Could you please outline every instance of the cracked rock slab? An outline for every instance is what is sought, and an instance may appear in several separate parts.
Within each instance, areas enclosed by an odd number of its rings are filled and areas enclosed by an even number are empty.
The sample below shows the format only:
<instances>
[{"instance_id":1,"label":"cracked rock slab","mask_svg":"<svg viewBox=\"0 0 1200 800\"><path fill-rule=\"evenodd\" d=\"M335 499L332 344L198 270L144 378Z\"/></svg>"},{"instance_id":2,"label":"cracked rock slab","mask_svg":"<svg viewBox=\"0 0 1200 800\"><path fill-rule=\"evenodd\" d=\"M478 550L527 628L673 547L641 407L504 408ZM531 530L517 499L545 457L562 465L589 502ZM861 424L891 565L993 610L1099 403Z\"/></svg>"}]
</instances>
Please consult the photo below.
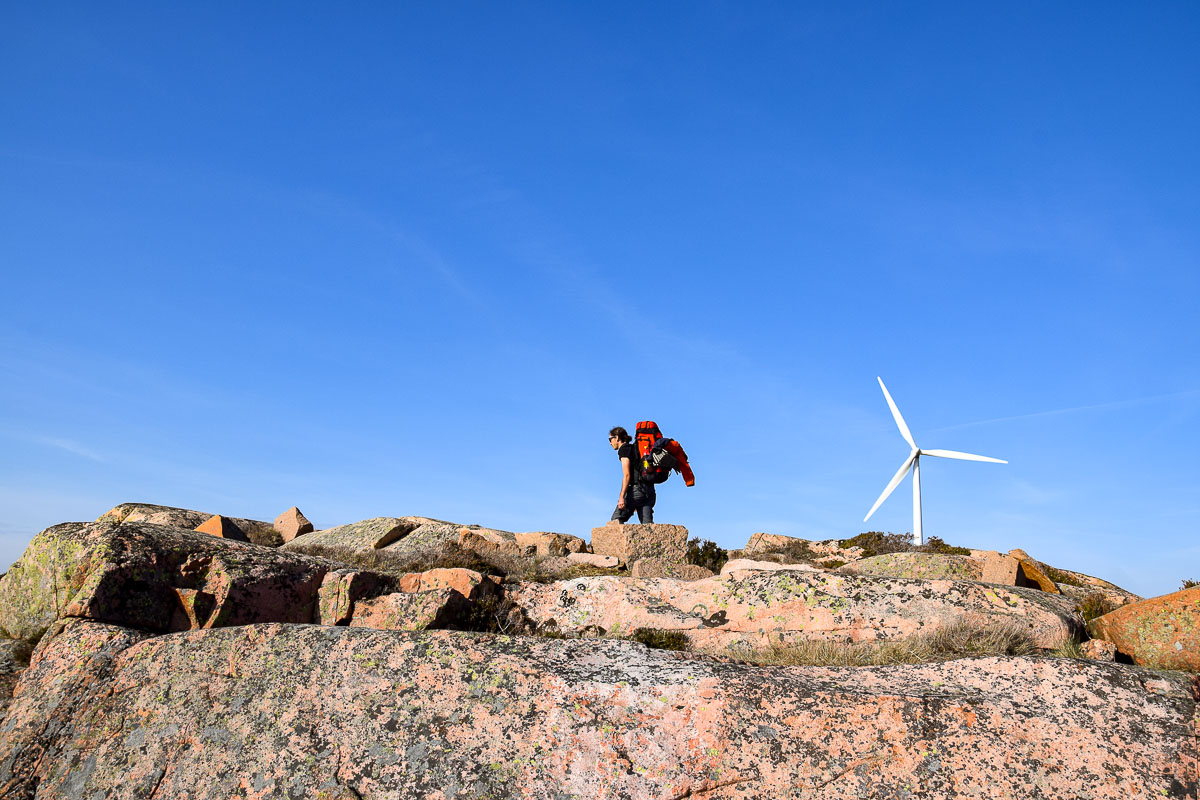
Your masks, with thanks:
<instances>
[{"instance_id":1,"label":"cracked rock slab","mask_svg":"<svg viewBox=\"0 0 1200 800\"><path fill-rule=\"evenodd\" d=\"M855 668L756 667L689 657L615 640L555 640L447 632L405 632L272 624L156 636L79 620L37 653L22 679L0 735L0 796L11 798L210 800L307 797L418 798L707 798L711 800L897 798L944 800L1005 796L1046 800L1143 800L1197 796L1196 676L1069 659L987 658L914 666Z\"/></svg>"},{"instance_id":2,"label":"cracked rock slab","mask_svg":"<svg viewBox=\"0 0 1200 800\"><path fill-rule=\"evenodd\" d=\"M932 632L969 617L982 621L1019 620L1039 647L1052 648L1083 627L1071 599L1026 588L1004 587L968 581L902 579L834 574L818 571L786 569L777 571L739 570L695 582L660 578L585 577L546 584L524 583L508 587L506 595L537 627L570 635L622 635L643 627L683 632L693 644L710 650L803 641L863 642L900 639Z\"/></svg>"}]
</instances>

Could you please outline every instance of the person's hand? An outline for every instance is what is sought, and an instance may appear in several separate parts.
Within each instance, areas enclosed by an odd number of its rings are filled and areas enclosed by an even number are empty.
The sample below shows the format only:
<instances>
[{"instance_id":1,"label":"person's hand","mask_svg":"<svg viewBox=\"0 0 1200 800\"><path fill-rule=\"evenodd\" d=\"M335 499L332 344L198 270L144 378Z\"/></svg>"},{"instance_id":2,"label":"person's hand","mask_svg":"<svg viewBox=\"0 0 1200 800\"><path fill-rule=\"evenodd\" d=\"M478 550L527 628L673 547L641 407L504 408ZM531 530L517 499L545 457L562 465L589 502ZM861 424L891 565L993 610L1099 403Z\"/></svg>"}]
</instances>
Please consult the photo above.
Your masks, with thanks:
<instances>
[{"instance_id":1,"label":"person's hand","mask_svg":"<svg viewBox=\"0 0 1200 800\"><path fill-rule=\"evenodd\" d=\"M623 496L619 499L617 506L618 504L618 508L624 508L626 504L625 499Z\"/></svg>"}]
</instances>

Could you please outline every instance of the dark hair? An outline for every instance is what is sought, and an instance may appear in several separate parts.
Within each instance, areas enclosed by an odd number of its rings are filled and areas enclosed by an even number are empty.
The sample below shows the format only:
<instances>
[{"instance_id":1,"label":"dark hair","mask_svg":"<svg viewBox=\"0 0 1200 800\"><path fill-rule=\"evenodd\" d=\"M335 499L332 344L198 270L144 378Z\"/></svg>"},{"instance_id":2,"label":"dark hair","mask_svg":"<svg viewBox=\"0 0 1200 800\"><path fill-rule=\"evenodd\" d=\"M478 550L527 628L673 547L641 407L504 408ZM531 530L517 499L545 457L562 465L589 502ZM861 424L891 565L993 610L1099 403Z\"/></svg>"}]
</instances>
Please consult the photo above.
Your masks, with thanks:
<instances>
[{"instance_id":1,"label":"dark hair","mask_svg":"<svg viewBox=\"0 0 1200 800\"><path fill-rule=\"evenodd\" d=\"M631 441L631 438L627 431L623 427L617 426L610 429L610 437L616 436L620 442L627 443Z\"/></svg>"}]
</instances>

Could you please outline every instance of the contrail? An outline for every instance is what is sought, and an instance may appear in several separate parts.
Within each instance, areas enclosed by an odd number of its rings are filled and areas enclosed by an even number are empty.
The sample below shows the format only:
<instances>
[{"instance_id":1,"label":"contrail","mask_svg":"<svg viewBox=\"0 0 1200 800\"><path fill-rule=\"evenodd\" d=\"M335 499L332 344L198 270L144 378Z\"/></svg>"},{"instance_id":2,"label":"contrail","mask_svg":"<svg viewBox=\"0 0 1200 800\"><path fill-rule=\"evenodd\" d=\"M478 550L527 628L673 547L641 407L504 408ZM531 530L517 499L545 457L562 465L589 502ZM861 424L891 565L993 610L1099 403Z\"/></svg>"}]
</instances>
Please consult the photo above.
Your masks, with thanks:
<instances>
[{"instance_id":1,"label":"contrail","mask_svg":"<svg viewBox=\"0 0 1200 800\"><path fill-rule=\"evenodd\" d=\"M1185 391L1110 402L1043 411L970 422L947 426L935 430L940 431L952 430L1003 422L1066 414L1080 411L1121 408L1176 398L1200 396L1200 390L1187 390Z\"/></svg>"}]
</instances>

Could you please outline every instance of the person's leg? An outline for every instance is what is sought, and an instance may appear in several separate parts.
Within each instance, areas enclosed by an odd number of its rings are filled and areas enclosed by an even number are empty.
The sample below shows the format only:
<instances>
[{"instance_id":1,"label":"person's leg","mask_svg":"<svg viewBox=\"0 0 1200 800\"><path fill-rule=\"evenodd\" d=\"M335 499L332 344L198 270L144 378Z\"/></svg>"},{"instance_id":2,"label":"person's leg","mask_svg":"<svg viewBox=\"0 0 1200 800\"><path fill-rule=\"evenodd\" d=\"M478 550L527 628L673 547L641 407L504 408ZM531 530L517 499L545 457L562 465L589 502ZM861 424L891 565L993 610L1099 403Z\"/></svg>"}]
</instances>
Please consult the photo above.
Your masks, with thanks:
<instances>
[{"instance_id":1,"label":"person's leg","mask_svg":"<svg viewBox=\"0 0 1200 800\"><path fill-rule=\"evenodd\" d=\"M635 493L639 522L643 524L653 524L653 510L656 500L656 492L653 484L638 484L635 489Z\"/></svg>"},{"instance_id":2,"label":"person's leg","mask_svg":"<svg viewBox=\"0 0 1200 800\"><path fill-rule=\"evenodd\" d=\"M625 505L622 509L618 504L609 520L616 520L623 524L627 522L632 516L635 510L635 504L632 496L633 494L632 490L627 490L625 500Z\"/></svg>"}]
</instances>

